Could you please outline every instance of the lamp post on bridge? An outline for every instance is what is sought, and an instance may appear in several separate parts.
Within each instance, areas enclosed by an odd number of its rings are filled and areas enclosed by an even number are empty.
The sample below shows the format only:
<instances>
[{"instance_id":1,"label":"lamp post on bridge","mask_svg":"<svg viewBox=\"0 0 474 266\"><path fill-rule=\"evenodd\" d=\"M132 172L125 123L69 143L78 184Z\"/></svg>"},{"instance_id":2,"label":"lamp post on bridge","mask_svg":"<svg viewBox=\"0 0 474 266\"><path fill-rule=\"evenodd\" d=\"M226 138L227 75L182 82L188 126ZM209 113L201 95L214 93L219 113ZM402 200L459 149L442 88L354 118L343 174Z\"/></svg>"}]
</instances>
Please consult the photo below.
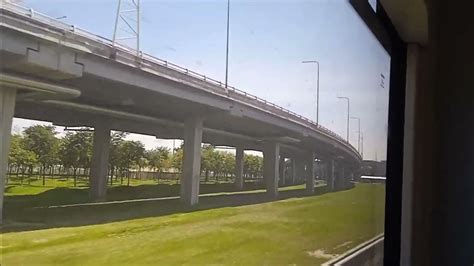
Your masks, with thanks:
<instances>
[{"instance_id":1,"label":"lamp post on bridge","mask_svg":"<svg viewBox=\"0 0 474 266\"><path fill-rule=\"evenodd\" d=\"M302 63L310 63L317 64L317 101L316 118L316 124L319 125L319 78L320 66L319 61L315 60L310 60L312 61L302 61Z\"/></svg>"},{"instance_id":2,"label":"lamp post on bridge","mask_svg":"<svg viewBox=\"0 0 474 266\"><path fill-rule=\"evenodd\" d=\"M360 119L359 117L351 116L350 118L358 121L358 152L361 153L360 147L362 146L360 146L361 142L361 136L360 123Z\"/></svg>"},{"instance_id":3,"label":"lamp post on bridge","mask_svg":"<svg viewBox=\"0 0 474 266\"><path fill-rule=\"evenodd\" d=\"M230 0L228 0L227 3L227 28L226 51L226 60L225 79L225 88L227 92L228 82L228 66L229 48L229 34L230 16Z\"/></svg>"},{"instance_id":4,"label":"lamp post on bridge","mask_svg":"<svg viewBox=\"0 0 474 266\"><path fill-rule=\"evenodd\" d=\"M349 123L350 119L350 99L347 97L338 97L340 96L336 97L339 99L343 99L347 100L347 143L349 143L349 135L350 121Z\"/></svg>"}]
</instances>

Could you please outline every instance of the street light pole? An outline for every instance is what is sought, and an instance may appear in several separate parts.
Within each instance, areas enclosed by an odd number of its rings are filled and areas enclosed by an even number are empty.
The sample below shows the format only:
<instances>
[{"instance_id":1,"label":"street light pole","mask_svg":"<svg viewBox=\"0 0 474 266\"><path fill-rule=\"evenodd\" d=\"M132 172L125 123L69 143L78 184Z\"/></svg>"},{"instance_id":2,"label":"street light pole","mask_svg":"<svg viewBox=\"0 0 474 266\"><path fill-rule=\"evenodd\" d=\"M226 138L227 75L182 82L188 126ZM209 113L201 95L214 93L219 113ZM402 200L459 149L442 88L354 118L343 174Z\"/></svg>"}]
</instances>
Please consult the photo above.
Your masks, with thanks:
<instances>
[{"instance_id":1,"label":"street light pole","mask_svg":"<svg viewBox=\"0 0 474 266\"><path fill-rule=\"evenodd\" d=\"M349 144L349 132L350 124L349 126L350 114L350 99L347 97L336 97L339 99L343 99L347 100L347 141Z\"/></svg>"},{"instance_id":2,"label":"street light pole","mask_svg":"<svg viewBox=\"0 0 474 266\"><path fill-rule=\"evenodd\" d=\"M173 147L172 154L174 157L175 151L175 139L173 139Z\"/></svg>"},{"instance_id":3,"label":"street light pole","mask_svg":"<svg viewBox=\"0 0 474 266\"><path fill-rule=\"evenodd\" d=\"M136 3L136 25L137 29L136 36L136 47L137 51L136 52L138 58L140 55L140 0L137 0Z\"/></svg>"},{"instance_id":4,"label":"street light pole","mask_svg":"<svg viewBox=\"0 0 474 266\"><path fill-rule=\"evenodd\" d=\"M227 3L227 33L226 50L226 60L225 85L226 90L227 90L228 84L228 65L229 47L229 33L230 15L230 0L228 0Z\"/></svg>"},{"instance_id":5,"label":"street light pole","mask_svg":"<svg viewBox=\"0 0 474 266\"><path fill-rule=\"evenodd\" d=\"M320 66L319 61L313 60L311 61L302 61L302 63L313 63L317 64L317 101L316 118L316 124L319 125L319 78Z\"/></svg>"},{"instance_id":6,"label":"street light pole","mask_svg":"<svg viewBox=\"0 0 474 266\"><path fill-rule=\"evenodd\" d=\"M358 120L358 150L359 154L361 152L360 149L361 134L360 127L360 118L358 117L353 116L349 118L353 119Z\"/></svg>"},{"instance_id":7,"label":"street light pole","mask_svg":"<svg viewBox=\"0 0 474 266\"><path fill-rule=\"evenodd\" d=\"M363 160L363 156L364 152L363 153L364 144L363 133L361 133L361 155Z\"/></svg>"}]
</instances>

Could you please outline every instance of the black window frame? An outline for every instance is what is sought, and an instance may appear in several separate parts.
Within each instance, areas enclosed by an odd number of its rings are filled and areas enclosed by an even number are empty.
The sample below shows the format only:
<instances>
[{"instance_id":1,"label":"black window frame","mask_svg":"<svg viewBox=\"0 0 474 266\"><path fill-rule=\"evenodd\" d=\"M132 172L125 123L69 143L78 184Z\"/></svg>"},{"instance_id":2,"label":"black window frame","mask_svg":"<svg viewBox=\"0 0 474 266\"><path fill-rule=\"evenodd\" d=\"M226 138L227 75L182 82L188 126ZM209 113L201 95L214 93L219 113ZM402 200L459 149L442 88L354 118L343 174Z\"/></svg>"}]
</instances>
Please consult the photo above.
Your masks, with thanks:
<instances>
[{"instance_id":1,"label":"black window frame","mask_svg":"<svg viewBox=\"0 0 474 266\"><path fill-rule=\"evenodd\" d=\"M385 221L384 244L384 265L400 265L401 237L401 218L402 198L404 130L405 106L406 74L407 45L402 39L395 28L379 0L376 3L376 11L372 8L367 0L349 0L350 3L362 19L391 57L390 72L388 126L387 155L386 184Z\"/></svg>"}]
</instances>

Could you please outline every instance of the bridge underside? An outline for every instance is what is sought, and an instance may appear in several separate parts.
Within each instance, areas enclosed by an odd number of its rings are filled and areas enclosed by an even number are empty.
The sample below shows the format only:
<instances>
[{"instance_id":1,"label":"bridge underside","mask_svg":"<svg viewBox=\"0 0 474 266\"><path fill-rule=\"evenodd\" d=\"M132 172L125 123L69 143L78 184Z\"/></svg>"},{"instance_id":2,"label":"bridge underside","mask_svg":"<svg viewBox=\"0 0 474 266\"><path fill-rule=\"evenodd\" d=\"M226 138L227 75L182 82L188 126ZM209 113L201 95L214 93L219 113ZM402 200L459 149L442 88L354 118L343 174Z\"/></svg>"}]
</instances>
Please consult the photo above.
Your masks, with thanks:
<instances>
[{"instance_id":1,"label":"bridge underside","mask_svg":"<svg viewBox=\"0 0 474 266\"><path fill-rule=\"evenodd\" d=\"M163 114L159 110L171 107L156 100L156 114L132 112L123 108L103 106L91 101L86 102L80 97L70 100L51 100L35 99L29 94L27 89L16 89L2 86L1 95L3 96L2 109L10 108L13 112L3 111L2 140L11 129L11 120L13 116L23 118L51 122L56 125L74 127L83 126L95 128L93 162L91 168L91 197L96 200L105 200L108 174L108 145L102 145L109 142L110 130L117 130L154 136L164 139L185 139L185 161L183 165L183 175L181 196L186 204L193 205L198 203L200 168L200 149L201 143L209 143L215 145L232 146L242 150L254 150L263 152L265 168L264 175L267 186L268 195L275 198L278 194L278 184L284 181L284 158L288 158L292 161L298 162L298 169L292 174L288 174L285 180L305 179L309 193L314 192L314 181L316 174L314 170L315 159L319 159L333 165L335 160L339 160L342 168L344 159L339 158L331 152L332 147L309 137L304 138L297 134L292 137L276 134L279 130L271 129L269 125L260 124L246 117L237 117L227 114L227 123L225 113L220 110L201 112L204 108L197 107L196 112L180 111L180 106L188 104L178 102L173 105L178 114L188 114L188 118L176 116L172 119L163 119ZM319 178L324 177L332 189L344 187L339 179L344 180L343 174L335 172L334 165L324 175L320 173ZM236 186L242 188L243 184L242 173L238 171L236 166ZM7 158L8 148L3 146L2 158ZM236 164L243 165L243 157L237 157ZM234 121L242 127L232 131ZM225 122L226 126L212 127L208 125L218 125ZM6 161L2 167L3 177L6 170ZM11 74L5 70L4 75ZM253 128L242 126L246 124ZM312 146L315 152L310 152Z\"/></svg>"}]
</instances>

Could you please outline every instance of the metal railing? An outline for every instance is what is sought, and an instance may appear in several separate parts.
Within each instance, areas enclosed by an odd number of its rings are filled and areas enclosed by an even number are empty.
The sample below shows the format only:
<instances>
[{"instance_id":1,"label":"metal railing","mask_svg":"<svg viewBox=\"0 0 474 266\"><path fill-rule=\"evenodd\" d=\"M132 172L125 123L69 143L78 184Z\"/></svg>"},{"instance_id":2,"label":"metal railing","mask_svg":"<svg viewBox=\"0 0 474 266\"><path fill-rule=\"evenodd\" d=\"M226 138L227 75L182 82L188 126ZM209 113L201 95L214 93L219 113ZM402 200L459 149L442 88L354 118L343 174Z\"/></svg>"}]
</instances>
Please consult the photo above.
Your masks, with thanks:
<instances>
[{"instance_id":1,"label":"metal railing","mask_svg":"<svg viewBox=\"0 0 474 266\"><path fill-rule=\"evenodd\" d=\"M114 49L118 52L122 52L129 58L136 58L136 61L147 64L155 64L178 72L215 86L220 87L220 93L230 98L229 92L257 102L263 104L265 111L276 111L272 114L276 114L287 119L291 119L295 122L302 124L312 129L331 137L344 145L346 145L355 153L360 155L356 149L344 138L323 126L305 117L285 108L270 102L264 99L231 86L226 87L222 82L193 71L170 62L139 51L138 53L132 49L119 43L115 43L111 40L72 25L68 24L46 15L35 11L33 9L0 0L0 8L7 10L16 14L28 17L34 20L45 24L51 27L57 28L61 30L70 32L74 34Z\"/></svg>"}]
</instances>

